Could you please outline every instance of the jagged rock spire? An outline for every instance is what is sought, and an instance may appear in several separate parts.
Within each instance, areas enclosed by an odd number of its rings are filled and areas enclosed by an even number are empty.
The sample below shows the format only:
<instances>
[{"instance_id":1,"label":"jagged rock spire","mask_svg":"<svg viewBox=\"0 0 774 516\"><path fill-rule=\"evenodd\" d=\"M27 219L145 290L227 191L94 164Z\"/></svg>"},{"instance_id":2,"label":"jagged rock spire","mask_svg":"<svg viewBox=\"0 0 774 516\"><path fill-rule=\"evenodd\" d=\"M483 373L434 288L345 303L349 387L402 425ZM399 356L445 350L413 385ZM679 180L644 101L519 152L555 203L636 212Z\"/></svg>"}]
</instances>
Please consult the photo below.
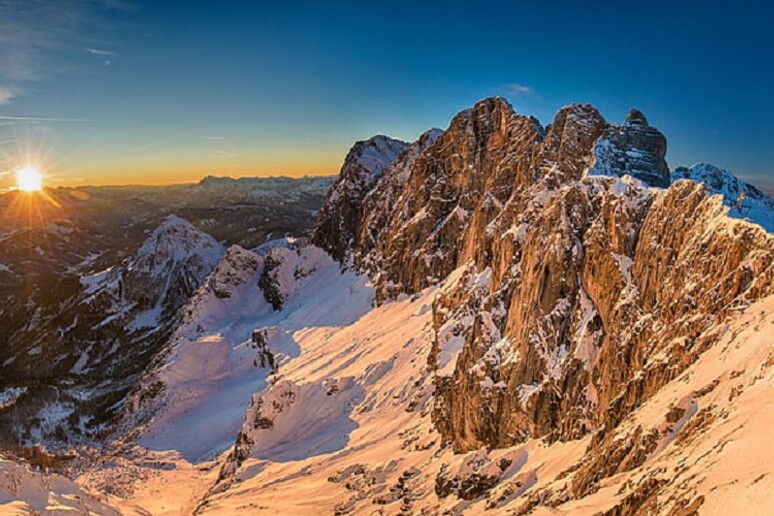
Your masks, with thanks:
<instances>
[{"instance_id":1,"label":"jagged rock spire","mask_svg":"<svg viewBox=\"0 0 774 516\"><path fill-rule=\"evenodd\" d=\"M368 140L356 142L350 150L341 169L339 177L330 190L325 203L318 213L311 242L329 252L337 261L343 261L358 232L360 216L360 204L386 170L409 145L405 142L382 135L378 135Z\"/></svg>"}]
</instances>

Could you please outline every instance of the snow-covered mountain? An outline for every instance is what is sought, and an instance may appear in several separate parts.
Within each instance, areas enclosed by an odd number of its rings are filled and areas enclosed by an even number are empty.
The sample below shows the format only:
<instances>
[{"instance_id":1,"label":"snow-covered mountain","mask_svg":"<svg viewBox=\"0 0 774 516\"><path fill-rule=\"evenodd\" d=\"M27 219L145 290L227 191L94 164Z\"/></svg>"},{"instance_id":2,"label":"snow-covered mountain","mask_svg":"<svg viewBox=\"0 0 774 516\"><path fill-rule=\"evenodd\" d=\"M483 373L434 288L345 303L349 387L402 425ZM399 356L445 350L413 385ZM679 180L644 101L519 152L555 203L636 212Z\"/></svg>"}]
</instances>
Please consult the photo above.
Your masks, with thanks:
<instances>
[{"instance_id":1,"label":"snow-covered mountain","mask_svg":"<svg viewBox=\"0 0 774 516\"><path fill-rule=\"evenodd\" d=\"M774 202L770 197L754 186L741 180L727 170L721 169L710 164L700 163L689 168L685 167L679 167L672 171L671 177L673 182L682 179L686 179L699 183L704 184L710 193L723 196L723 203L730 208L728 214L733 217L750 220L762 226L770 232L774 232ZM741 210L737 202L743 192L746 198L742 201Z\"/></svg>"},{"instance_id":2,"label":"snow-covered mountain","mask_svg":"<svg viewBox=\"0 0 774 516\"><path fill-rule=\"evenodd\" d=\"M395 161L408 144L382 135L378 135L368 140L355 143L345 159L340 175L329 191L326 201L317 216L312 242L327 249L337 259L343 259L351 241L358 232L359 213L360 205L366 193L371 190L389 165Z\"/></svg>"},{"instance_id":3,"label":"snow-covered mountain","mask_svg":"<svg viewBox=\"0 0 774 516\"><path fill-rule=\"evenodd\" d=\"M156 328L163 319L173 317L189 297L216 267L225 252L225 248L211 237L177 216L170 215L150 235L129 259L118 266L82 279L82 283L86 286L87 301L109 298L116 306L107 312L108 320L117 317L125 319L131 329Z\"/></svg>"},{"instance_id":4,"label":"snow-covered mountain","mask_svg":"<svg viewBox=\"0 0 774 516\"><path fill-rule=\"evenodd\" d=\"M24 335L17 336L20 342L29 341L27 347L18 344L17 351L5 360L4 392L23 392L2 415L5 430L25 444L41 442L66 444L97 435L110 425L124 397L179 321L179 311L217 265L226 250L214 239L178 217L170 216L150 234L136 252L119 264L99 273L82 277L70 296L62 299L53 317L28 324Z\"/></svg>"},{"instance_id":5,"label":"snow-covered mountain","mask_svg":"<svg viewBox=\"0 0 774 516\"><path fill-rule=\"evenodd\" d=\"M60 208L40 215L51 218L47 224L4 218L0 224L0 300L0 337L4 342L0 356L0 443L11 448L42 442L52 449L95 440L115 425L125 399L180 322L184 305L220 262L226 250L223 243L265 244L274 235L292 239L307 234L331 180L327 178L302 179L274 178L270 180L244 178L217 194L200 190L197 186L55 189L46 193ZM172 208L188 215L197 225L169 213ZM13 201L14 194L0 195L0 205ZM252 197L277 193L277 200ZM213 198L224 205L214 213Z\"/></svg>"},{"instance_id":6,"label":"snow-covered mountain","mask_svg":"<svg viewBox=\"0 0 774 516\"><path fill-rule=\"evenodd\" d=\"M408 514L676 514L766 513L771 508L772 448L767 442L774 375L770 336L774 330L774 237L765 224L773 209L770 199L726 172L706 165L668 171L665 137L636 109L619 125L610 124L592 105L574 104L563 108L549 126L515 112L505 100L493 97L457 114L445 131L431 130L409 145L383 136L354 144L319 214L311 239L283 240L251 250L236 245L225 249L173 218L148 239L151 258L126 260L126 269L85 281L115 294L116 279L138 272L138 282L168 298L167 280L181 276L167 271L148 282L158 264L206 264L175 311L165 338L159 341L127 393L101 450L82 450L82 462L69 471L77 483L153 513ZM168 232L185 238L190 252L164 242ZM747 192L749 210L734 214L738 192Z\"/></svg>"}]
</instances>

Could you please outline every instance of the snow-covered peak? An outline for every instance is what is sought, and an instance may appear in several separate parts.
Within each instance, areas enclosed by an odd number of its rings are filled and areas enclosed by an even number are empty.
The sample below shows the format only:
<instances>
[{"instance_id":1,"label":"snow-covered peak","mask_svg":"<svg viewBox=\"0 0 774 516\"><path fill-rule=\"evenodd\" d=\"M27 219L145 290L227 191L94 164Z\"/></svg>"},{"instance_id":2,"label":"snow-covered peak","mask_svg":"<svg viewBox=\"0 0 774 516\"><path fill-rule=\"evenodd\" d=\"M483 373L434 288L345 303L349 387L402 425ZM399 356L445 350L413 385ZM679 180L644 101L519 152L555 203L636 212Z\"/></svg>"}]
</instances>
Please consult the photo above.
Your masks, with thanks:
<instances>
[{"instance_id":1,"label":"snow-covered peak","mask_svg":"<svg viewBox=\"0 0 774 516\"><path fill-rule=\"evenodd\" d=\"M755 187L739 179L731 172L707 163L700 163L689 167L678 167L672 173L672 182L676 181L680 179L689 179L698 183L704 183L714 193L723 195L731 200L735 200L740 193L744 191L748 198L761 199L767 199L766 195Z\"/></svg>"},{"instance_id":2,"label":"snow-covered peak","mask_svg":"<svg viewBox=\"0 0 774 516\"><path fill-rule=\"evenodd\" d=\"M199 230L183 219L171 214L155 229L131 257L120 265L94 275L82 278L81 282L85 287L88 302L103 297L111 301L110 315L103 323L118 320L124 321L130 330L157 326L162 320L175 317L177 312L216 267L226 252L224 247L209 235Z\"/></svg>"},{"instance_id":3,"label":"snow-covered peak","mask_svg":"<svg viewBox=\"0 0 774 516\"><path fill-rule=\"evenodd\" d=\"M436 127L428 130L421 135L420 136L415 143L419 142L424 147L428 146L435 142L444 132L444 130Z\"/></svg>"},{"instance_id":4,"label":"snow-covered peak","mask_svg":"<svg viewBox=\"0 0 774 516\"><path fill-rule=\"evenodd\" d=\"M177 264L183 263L195 256L201 256L205 264L214 268L225 252L225 248L211 236L199 230L185 220L175 215L168 215L160 226L152 232L128 263L128 270L156 274L162 273Z\"/></svg>"},{"instance_id":5,"label":"snow-covered peak","mask_svg":"<svg viewBox=\"0 0 774 516\"><path fill-rule=\"evenodd\" d=\"M759 225L768 231L774 233L774 201L756 187L739 179L731 172L707 163L699 163L689 168L685 167L678 167L671 173L672 183L684 179L705 185L708 195L722 195L724 204L728 207L728 216L745 220ZM740 193L744 193L744 198L740 200Z\"/></svg>"},{"instance_id":6,"label":"snow-covered peak","mask_svg":"<svg viewBox=\"0 0 774 516\"><path fill-rule=\"evenodd\" d=\"M667 145L666 137L655 128L649 125L646 116L638 110L632 109L621 126L609 126L593 146L591 165L587 171L587 175L619 176L630 175L656 187L667 187L670 183L669 169L665 160Z\"/></svg>"},{"instance_id":7,"label":"snow-covered peak","mask_svg":"<svg viewBox=\"0 0 774 516\"><path fill-rule=\"evenodd\" d=\"M373 175L378 176L391 164L393 163L408 145L407 143L384 135L377 135L368 140L361 142L363 145L357 149L357 162L367 171Z\"/></svg>"},{"instance_id":8,"label":"snow-covered peak","mask_svg":"<svg viewBox=\"0 0 774 516\"><path fill-rule=\"evenodd\" d=\"M393 164L409 145L405 142L381 135L377 135L368 140L356 142L350 150L345 160L338 178L329 191L325 204L318 213L311 242L326 250L339 261L343 261L351 241L358 231L358 221L362 201L373 188L389 166Z\"/></svg>"}]
</instances>

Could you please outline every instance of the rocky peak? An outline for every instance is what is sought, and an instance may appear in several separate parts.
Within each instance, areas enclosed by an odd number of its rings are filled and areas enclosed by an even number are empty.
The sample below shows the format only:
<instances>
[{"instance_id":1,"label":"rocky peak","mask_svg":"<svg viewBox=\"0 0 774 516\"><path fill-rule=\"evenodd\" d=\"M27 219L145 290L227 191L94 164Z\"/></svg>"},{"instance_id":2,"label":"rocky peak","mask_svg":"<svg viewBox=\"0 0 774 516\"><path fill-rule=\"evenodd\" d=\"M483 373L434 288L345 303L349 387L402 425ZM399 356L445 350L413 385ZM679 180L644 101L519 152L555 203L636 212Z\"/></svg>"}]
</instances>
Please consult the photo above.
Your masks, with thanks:
<instances>
[{"instance_id":1,"label":"rocky peak","mask_svg":"<svg viewBox=\"0 0 774 516\"><path fill-rule=\"evenodd\" d=\"M564 107L558 112L547 134L540 151L536 165L540 168L542 175L549 176L554 186L569 180L578 179L588 164L589 150L608 124L597 109L589 104L573 104Z\"/></svg>"},{"instance_id":2,"label":"rocky peak","mask_svg":"<svg viewBox=\"0 0 774 516\"><path fill-rule=\"evenodd\" d=\"M627 114L625 120L625 124L627 125L648 126L649 124L647 119L645 115L640 111L636 109L631 109Z\"/></svg>"},{"instance_id":3,"label":"rocky peak","mask_svg":"<svg viewBox=\"0 0 774 516\"><path fill-rule=\"evenodd\" d=\"M344 261L348 250L358 232L361 203L385 171L407 147L408 143L380 135L367 140L355 143L346 157L338 178L329 191L325 204L318 213L311 242L326 250L338 261Z\"/></svg>"},{"instance_id":4,"label":"rocky peak","mask_svg":"<svg viewBox=\"0 0 774 516\"><path fill-rule=\"evenodd\" d=\"M588 173L592 175L623 176L627 174L640 180L651 186L668 187L671 181L669 169L665 160L667 141L663 134L655 128L649 125L647 119L640 111L633 109L628 114L623 125L608 127L595 143Z\"/></svg>"},{"instance_id":5,"label":"rocky peak","mask_svg":"<svg viewBox=\"0 0 774 516\"><path fill-rule=\"evenodd\" d=\"M263 265L263 257L238 245L234 245L229 248L220 262L210 275L197 293L197 297L202 297L205 293L214 295L217 299L227 299L232 297L238 288L251 278Z\"/></svg>"},{"instance_id":6,"label":"rocky peak","mask_svg":"<svg viewBox=\"0 0 774 516\"><path fill-rule=\"evenodd\" d=\"M753 199L765 200L769 197L754 186L739 179L731 172L707 163L700 163L689 167L678 167L673 171L671 176L673 182L682 179L689 179L695 182L704 184L709 188L712 193L724 195L727 200L733 202L740 193L744 191L748 198Z\"/></svg>"},{"instance_id":7,"label":"rocky peak","mask_svg":"<svg viewBox=\"0 0 774 516\"><path fill-rule=\"evenodd\" d=\"M515 114L505 99L493 98L484 100L454 117L448 129L424 148L421 142L388 172L364 205L361 237L354 248L356 264L380 275L378 298L385 299L401 291L418 291L444 277L456 267L459 261L473 257L481 247L476 242L516 189L533 185L539 175L533 164L533 157L543 140L543 130L534 118Z\"/></svg>"},{"instance_id":8,"label":"rocky peak","mask_svg":"<svg viewBox=\"0 0 774 516\"><path fill-rule=\"evenodd\" d=\"M761 228L724 217L724 208L695 183L684 181L662 191L648 187L669 187L670 175L665 160L666 138L634 109L622 125L609 125L593 105L574 104L559 111L547 134L534 119L516 114L503 99L487 99L455 116L448 129L430 145L395 163L362 204L360 235L352 247L355 264L371 274L379 302L447 281L452 273L461 279L438 295L434 307L435 345L429 366L437 370L434 420L443 437L460 451L512 445L534 436L568 441L617 423L694 360L703 346L680 349L681 339L696 339L700 328L716 323L728 306L774 292L774 242Z\"/></svg>"}]
</instances>

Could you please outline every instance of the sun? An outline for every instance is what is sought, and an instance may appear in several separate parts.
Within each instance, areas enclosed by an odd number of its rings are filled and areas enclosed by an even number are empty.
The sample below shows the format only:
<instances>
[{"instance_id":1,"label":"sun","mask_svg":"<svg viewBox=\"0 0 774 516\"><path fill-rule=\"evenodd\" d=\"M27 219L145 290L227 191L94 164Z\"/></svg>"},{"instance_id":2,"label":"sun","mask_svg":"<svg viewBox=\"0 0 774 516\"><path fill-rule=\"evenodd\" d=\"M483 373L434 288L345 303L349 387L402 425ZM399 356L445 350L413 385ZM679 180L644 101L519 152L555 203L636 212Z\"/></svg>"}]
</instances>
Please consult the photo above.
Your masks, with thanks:
<instances>
[{"instance_id":1,"label":"sun","mask_svg":"<svg viewBox=\"0 0 774 516\"><path fill-rule=\"evenodd\" d=\"M27 166L17 170L16 173L17 188L22 191L29 192L33 192L42 190L43 182L43 178L41 173L36 166Z\"/></svg>"}]
</instances>

